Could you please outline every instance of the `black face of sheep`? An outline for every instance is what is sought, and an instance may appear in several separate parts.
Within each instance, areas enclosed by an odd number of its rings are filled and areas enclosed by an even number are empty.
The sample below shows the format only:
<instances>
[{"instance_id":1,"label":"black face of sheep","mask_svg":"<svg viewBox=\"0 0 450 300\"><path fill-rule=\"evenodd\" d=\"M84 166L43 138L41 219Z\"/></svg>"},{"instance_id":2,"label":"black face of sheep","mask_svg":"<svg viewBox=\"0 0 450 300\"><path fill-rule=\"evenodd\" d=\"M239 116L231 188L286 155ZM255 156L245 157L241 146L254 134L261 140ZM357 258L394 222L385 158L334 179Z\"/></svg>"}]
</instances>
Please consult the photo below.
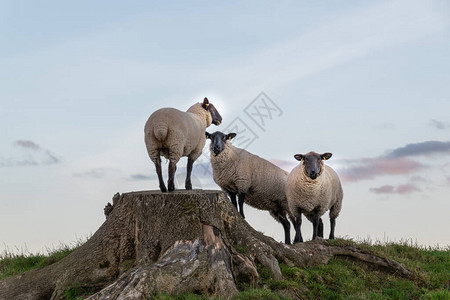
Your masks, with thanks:
<instances>
[{"instance_id":1,"label":"black face of sheep","mask_svg":"<svg viewBox=\"0 0 450 300\"><path fill-rule=\"evenodd\" d=\"M217 127L222 122L222 118L221 116L212 103L210 103L208 99L205 97L203 102L202 107L210 113L212 120L212 124L216 125Z\"/></svg>"},{"instance_id":2,"label":"black face of sheep","mask_svg":"<svg viewBox=\"0 0 450 300\"><path fill-rule=\"evenodd\" d=\"M310 152L306 154L297 154L293 157L299 161L303 162L303 167L306 175L310 178L314 180L315 179L322 173L323 160L327 160L332 157L332 153L327 153L319 154L315 152Z\"/></svg>"},{"instance_id":3,"label":"black face of sheep","mask_svg":"<svg viewBox=\"0 0 450 300\"><path fill-rule=\"evenodd\" d=\"M221 153L224 149L227 140L230 140L236 136L236 133L233 133L225 134L219 131L217 131L211 134L207 132L205 132L205 134L206 138L211 140L211 146L210 144L211 149L214 153L216 156Z\"/></svg>"}]
</instances>

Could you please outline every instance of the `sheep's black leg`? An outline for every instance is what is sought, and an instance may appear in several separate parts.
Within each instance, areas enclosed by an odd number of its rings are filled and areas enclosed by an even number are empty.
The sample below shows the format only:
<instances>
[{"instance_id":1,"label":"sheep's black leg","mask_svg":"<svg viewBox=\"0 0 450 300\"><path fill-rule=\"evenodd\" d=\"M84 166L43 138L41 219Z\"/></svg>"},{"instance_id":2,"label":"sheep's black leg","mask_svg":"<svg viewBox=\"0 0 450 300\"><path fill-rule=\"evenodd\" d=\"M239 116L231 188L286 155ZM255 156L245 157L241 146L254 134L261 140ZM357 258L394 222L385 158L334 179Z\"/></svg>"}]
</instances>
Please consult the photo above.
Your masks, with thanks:
<instances>
[{"instance_id":1,"label":"sheep's black leg","mask_svg":"<svg viewBox=\"0 0 450 300\"><path fill-rule=\"evenodd\" d=\"M324 234L323 236L323 225L322 218L319 219L318 232L318 236L323 238Z\"/></svg>"},{"instance_id":2,"label":"sheep's black leg","mask_svg":"<svg viewBox=\"0 0 450 300\"><path fill-rule=\"evenodd\" d=\"M176 164L174 161L170 161L169 164L169 168L168 172L169 176L168 183L168 191L173 191L175 190L174 181L175 174L176 170Z\"/></svg>"},{"instance_id":3,"label":"sheep's black leg","mask_svg":"<svg viewBox=\"0 0 450 300\"><path fill-rule=\"evenodd\" d=\"M330 218L330 228L331 226L330 232L329 239L334 239L335 237L334 238L335 225L336 223L335 218Z\"/></svg>"},{"instance_id":4,"label":"sheep's black leg","mask_svg":"<svg viewBox=\"0 0 450 300\"><path fill-rule=\"evenodd\" d=\"M185 184L185 189L188 190L192 190L191 176L194 160L188 157L187 168L187 174Z\"/></svg>"},{"instance_id":5,"label":"sheep's black leg","mask_svg":"<svg viewBox=\"0 0 450 300\"><path fill-rule=\"evenodd\" d=\"M230 198L231 202L235 207L237 210L238 208L236 200L236 194L234 193L229 192L228 194Z\"/></svg>"},{"instance_id":6,"label":"sheep's black leg","mask_svg":"<svg viewBox=\"0 0 450 300\"><path fill-rule=\"evenodd\" d=\"M158 177L160 190L163 192L167 192L167 189L164 183L164 181L162 175L161 163L161 159L158 155L158 157L155 162L155 164L157 175Z\"/></svg>"},{"instance_id":7,"label":"sheep's black leg","mask_svg":"<svg viewBox=\"0 0 450 300\"><path fill-rule=\"evenodd\" d=\"M294 227L296 232L293 243L303 242L303 239L301 233L302 215L302 211L299 207L298 209L298 217L295 218Z\"/></svg>"},{"instance_id":8,"label":"sheep's black leg","mask_svg":"<svg viewBox=\"0 0 450 300\"><path fill-rule=\"evenodd\" d=\"M285 235L285 244L290 244L290 223L288 219L286 217L279 215L279 220L281 223L284 229Z\"/></svg>"},{"instance_id":9,"label":"sheep's black leg","mask_svg":"<svg viewBox=\"0 0 450 300\"><path fill-rule=\"evenodd\" d=\"M245 193L241 193L241 195L240 193L238 197L239 203L239 211L242 217L245 219L245 217L243 207L245 197Z\"/></svg>"},{"instance_id":10,"label":"sheep's black leg","mask_svg":"<svg viewBox=\"0 0 450 300\"><path fill-rule=\"evenodd\" d=\"M316 208L313 212L313 235L312 239L314 240L317 236L318 234L318 230L320 217L317 209Z\"/></svg>"}]
</instances>

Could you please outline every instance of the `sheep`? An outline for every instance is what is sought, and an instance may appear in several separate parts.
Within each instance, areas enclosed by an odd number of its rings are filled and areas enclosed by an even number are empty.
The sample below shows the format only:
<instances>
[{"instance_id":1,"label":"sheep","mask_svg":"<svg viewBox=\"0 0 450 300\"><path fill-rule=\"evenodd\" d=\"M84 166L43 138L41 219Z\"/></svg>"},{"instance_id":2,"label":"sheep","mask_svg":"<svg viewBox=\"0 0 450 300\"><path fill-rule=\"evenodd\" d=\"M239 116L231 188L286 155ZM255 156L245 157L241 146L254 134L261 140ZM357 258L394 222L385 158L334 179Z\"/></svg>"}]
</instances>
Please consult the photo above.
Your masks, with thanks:
<instances>
[{"instance_id":1,"label":"sheep","mask_svg":"<svg viewBox=\"0 0 450 300\"><path fill-rule=\"evenodd\" d=\"M205 129L211 125L211 123L218 126L223 119L212 103L210 103L206 97L202 103L197 103L193 105L185 112L172 108L163 108L156 111L150 116L145 125L144 131L145 135L145 142L149 157L155 165L161 192L167 192L162 176L161 165L161 155L169 159L168 176L168 191L175 191L174 180L177 163L182 156L188 157L185 185L186 190L192 190L191 177L192 168L194 162L201 154L206 141L204 134Z\"/></svg>"},{"instance_id":2,"label":"sheep","mask_svg":"<svg viewBox=\"0 0 450 300\"><path fill-rule=\"evenodd\" d=\"M295 159L301 162L290 173L287 180L286 189L286 194L290 211L295 217L294 225L296 232L294 243L303 242L300 228L302 223L301 216L302 212L313 224L313 240L318 236L323 238L323 223L321 217L327 210L330 210L329 214L331 227L330 232L329 239L334 239L335 223L341 209L343 196L343 192L340 180L336 172L330 167L324 164L324 161L331 158L332 153L328 153L319 154L315 152L310 152L304 155L300 154L293 155Z\"/></svg>"},{"instance_id":3,"label":"sheep","mask_svg":"<svg viewBox=\"0 0 450 300\"><path fill-rule=\"evenodd\" d=\"M239 211L243 218L245 218L243 207L244 201L251 206L258 209L269 211L273 218L283 225L285 236L285 243L290 245L290 223L287 217L294 223L294 216L290 213L285 193L285 184L287 179L288 173L270 162L245 150L233 146L230 141L236 136L236 133L225 134L218 131L212 134L205 132L206 138L211 140L210 146L212 170L213 170L213 179L229 196L233 205L237 208L236 195L238 195L239 205Z\"/></svg>"}]
</instances>

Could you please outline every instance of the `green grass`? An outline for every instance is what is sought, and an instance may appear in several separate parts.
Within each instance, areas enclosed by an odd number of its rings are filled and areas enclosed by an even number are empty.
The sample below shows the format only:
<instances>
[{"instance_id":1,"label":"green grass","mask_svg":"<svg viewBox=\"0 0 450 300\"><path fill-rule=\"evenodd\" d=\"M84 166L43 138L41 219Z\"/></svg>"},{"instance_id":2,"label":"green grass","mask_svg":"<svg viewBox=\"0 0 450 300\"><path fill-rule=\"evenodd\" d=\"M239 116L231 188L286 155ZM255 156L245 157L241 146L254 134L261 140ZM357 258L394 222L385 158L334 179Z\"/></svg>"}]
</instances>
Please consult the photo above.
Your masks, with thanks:
<instances>
[{"instance_id":1,"label":"green grass","mask_svg":"<svg viewBox=\"0 0 450 300\"><path fill-rule=\"evenodd\" d=\"M388 257L402 263L405 267L413 272L413 278L405 278L374 269L366 264L344 259L332 259L328 264L306 269L290 267L284 264L279 265L285 280L277 280L271 279L269 274L265 268L260 268L261 287L276 294L281 300L283 297L301 299L450 299L450 249L428 248L420 247L407 242L382 244L373 244L369 242L355 242L347 240L337 240L331 242L335 245L344 246L356 246L372 253Z\"/></svg>"},{"instance_id":2,"label":"green grass","mask_svg":"<svg viewBox=\"0 0 450 300\"><path fill-rule=\"evenodd\" d=\"M0 280L15 275L31 270L45 267L54 263L62 259L80 247L85 241L79 241L69 245L61 245L55 249L46 251L46 253L31 254L23 251L19 254L6 251L0 255Z\"/></svg>"},{"instance_id":3,"label":"green grass","mask_svg":"<svg viewBox=\"0 0 450 300\"><path fill-rule=\"evenodd\" d=\"M357 241L338 239L329 243L338 246L356 246L371 253L387 257L399 262L414 274L411 278L405 278L375 269L366 264L347 259L332 259L328 264L304 269L281 264L280 267L284 280L273 280L268 269L258 265L259 281L252 283L238 282L237 286L240 292L235 298L239 300L264 299L398 299L450 299L450 247L422 247L406 241L395 243L373 243L369 241ZM0 256L0 279L29 270L43 267L59 260L66 256L79 247L81 243L71 247L63 246L56 250L49 251L48 255L22 255L4 254ZM179 300L197 300L209 298L192 293L187 293L176 296L172 296L165 294L156 295L153 299L166 300L172 299ZM90 294L82 285L74 285L66 294L67 299L82 299L83 295ZM128 268L135 261L128 261L124 267Z\"/></svg>"}]
</instances>

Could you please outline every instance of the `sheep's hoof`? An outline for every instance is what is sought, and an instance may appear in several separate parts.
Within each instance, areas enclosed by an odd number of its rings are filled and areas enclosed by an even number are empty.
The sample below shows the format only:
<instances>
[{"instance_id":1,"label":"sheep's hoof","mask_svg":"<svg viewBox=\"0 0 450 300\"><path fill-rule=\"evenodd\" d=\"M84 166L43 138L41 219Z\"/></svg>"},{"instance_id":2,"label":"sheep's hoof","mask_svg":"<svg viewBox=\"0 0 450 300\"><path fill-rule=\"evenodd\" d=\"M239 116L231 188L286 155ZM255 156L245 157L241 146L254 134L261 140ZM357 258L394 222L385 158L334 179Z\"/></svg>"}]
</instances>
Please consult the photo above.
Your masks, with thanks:
<instances>
[{"instance_id":1,"label":"sheep's hoof","mask_svg":"<svg viewBox=\"0 0 450 300\"><path fill-rule=\"evenodd\" d=\"M190 184L188 185L187 183L185 186L186 191L187 190L192 190L192 185Z\"/></svg>"},{"instance_id":2,"label":"sheep's hoof","mask_svg":"<svg viewBox=\"0 0 450 300\"><path fill-rule=\"evenodd\" d=\"M302 238L298 239L294 238L293 244L294 242L294 244L303 242L303 239Z\"/></svg>"},{"instance_id":3,"label":"sheep's hoof","mask_svg":"<svg viewBox=\"0 0 450 300\"><path fill-rule=\"evenodd\" d=\"M168 188L168 191L171 192L175 190L175 186L174 181L169 179L168 182L168 186L167 184Z\"/></svg>"},{"instance_id":4,"label":"sheep's hoof","mask_svg":"<svg viewBox=\"0 0 450 300\"><path fill-rule=\"evenodd\" d=\"M167 193L167 188L164 186L161 187L160 185L160 188L161 192L165 193L166 191Z\"/></svg>"}]
</instances>

